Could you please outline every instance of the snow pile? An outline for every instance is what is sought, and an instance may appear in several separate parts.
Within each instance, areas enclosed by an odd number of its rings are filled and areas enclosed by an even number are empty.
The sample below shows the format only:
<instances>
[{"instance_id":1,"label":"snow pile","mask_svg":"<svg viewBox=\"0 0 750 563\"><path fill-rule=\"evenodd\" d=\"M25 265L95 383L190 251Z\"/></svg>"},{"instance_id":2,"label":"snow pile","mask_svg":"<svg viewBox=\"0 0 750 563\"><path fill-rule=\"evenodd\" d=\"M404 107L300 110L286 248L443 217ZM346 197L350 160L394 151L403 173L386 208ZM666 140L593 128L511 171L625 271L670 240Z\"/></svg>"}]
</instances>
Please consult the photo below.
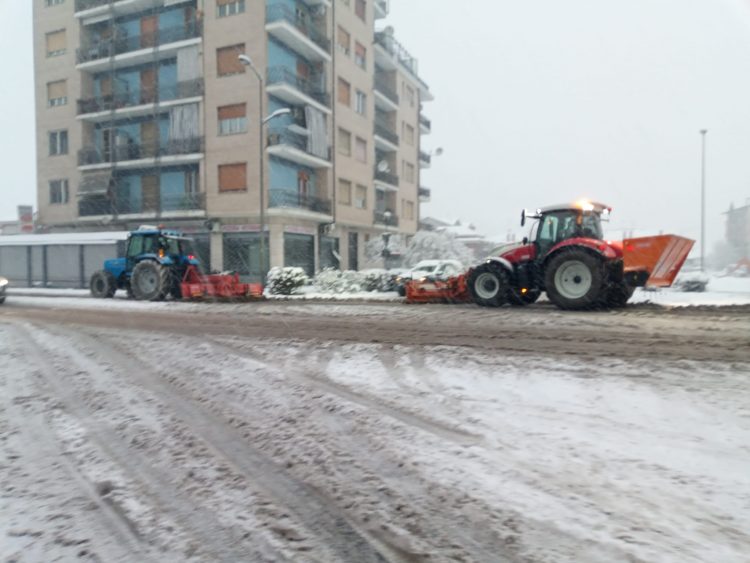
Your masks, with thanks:
<instances>
[{"instance_id":1,"label":"snow pile","mask_svg":"<svg viewBox=\"0 0 750 563\"><path fill-rule=\"evenodd\" d=\"M303 269L298 267L287 267L281 268L275 267L269 271L267 279L267 288L269 293L277 295L291 295L303 286L309 283L309 279Z\"/></svg>"}]
</instances>

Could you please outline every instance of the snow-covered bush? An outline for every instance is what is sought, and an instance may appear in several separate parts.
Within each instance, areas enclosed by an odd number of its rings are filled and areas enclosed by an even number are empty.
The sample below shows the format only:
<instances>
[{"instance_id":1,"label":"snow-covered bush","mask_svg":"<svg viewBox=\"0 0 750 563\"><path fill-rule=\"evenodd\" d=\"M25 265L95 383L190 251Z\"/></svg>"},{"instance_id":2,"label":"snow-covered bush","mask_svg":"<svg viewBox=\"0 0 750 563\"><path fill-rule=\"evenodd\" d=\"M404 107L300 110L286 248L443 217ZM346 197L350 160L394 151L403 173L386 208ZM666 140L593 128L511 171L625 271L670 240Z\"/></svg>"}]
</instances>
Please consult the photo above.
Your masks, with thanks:
<instances>
[{"instance_id":1,"label":"snow-covered bush","mask_svg":"<svg viewBox=\"0 0 750 563\"><path fill-rule=\"evenodd\" d=\"M383 264L383 251L385 247L385 243L382 235L373 235L365 245L364 251L366 260L369 264L378 265ZM389 236L388 249L392 254L399 255L403 253L404 247L404 242L401 235L394 233Z\"/></svg>"},{"instance_id":2,"label":"snow-covered bush","mask_svg":"<svg viewBox=\"0 0 750 563\"><path fill-rule=\"evenodd\" d=\"M270 293L278 295L291 295L298 289L309 282L309 279L302 268L296 267L286 267L282 268L276 267L270 270L267 277L267 286Z\"/></svg>"},{"instance_id":3,"label":"snow-covered bush","mask_svg":"<svg viewBox=\"0 0 750 563\"><path fill-rule=\"evenodd\" d=\"M337 293L335 294L362 292L383 291L387 284L388 273L384 270L346 271L342 271L331 269L325 269L318 273L313 280L313 284L318 291L325 293Z\"/></svg>"}]
</instances>

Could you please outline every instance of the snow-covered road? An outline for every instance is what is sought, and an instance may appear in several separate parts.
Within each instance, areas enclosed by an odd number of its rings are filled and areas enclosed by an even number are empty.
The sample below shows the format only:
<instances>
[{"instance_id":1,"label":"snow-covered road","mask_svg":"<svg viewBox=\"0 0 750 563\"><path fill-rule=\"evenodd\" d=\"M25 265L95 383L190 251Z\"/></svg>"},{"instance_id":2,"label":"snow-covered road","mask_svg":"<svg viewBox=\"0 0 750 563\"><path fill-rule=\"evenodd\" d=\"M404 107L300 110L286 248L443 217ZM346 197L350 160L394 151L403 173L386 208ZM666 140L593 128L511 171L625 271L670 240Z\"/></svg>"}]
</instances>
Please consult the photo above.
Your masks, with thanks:
<instances>
[{"instance_id":1,"label":"snow-covered road","mask_svg":"<svg viewBox=\"0 0 750 563\"><path fill-rule=\"evenodd\" d=\"M154 309L102 307L29 297L0 310L0 549L2 560L179 561L604 561L745 562L750 549L750 317L746 308L666 312L646 306L617 313L564 314L549 308L491 311L468 307L291 304L209 305L164 304Z\"/></svg>"}]
</instances>

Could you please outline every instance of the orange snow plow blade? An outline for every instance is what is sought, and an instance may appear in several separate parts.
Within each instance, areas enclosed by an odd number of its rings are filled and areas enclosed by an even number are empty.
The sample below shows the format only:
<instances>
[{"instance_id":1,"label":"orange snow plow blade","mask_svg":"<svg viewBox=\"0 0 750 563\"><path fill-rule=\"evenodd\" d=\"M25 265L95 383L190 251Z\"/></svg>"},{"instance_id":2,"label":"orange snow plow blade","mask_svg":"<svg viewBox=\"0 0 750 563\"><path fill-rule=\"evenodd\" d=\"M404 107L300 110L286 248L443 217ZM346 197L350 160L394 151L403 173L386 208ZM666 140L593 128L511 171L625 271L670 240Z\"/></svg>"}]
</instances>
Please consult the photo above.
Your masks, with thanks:
<instances>
[{"instance_id":1,"label":"orange snow plow blade","mask_svg":"<svg viewBox=\"0 0 750 563\"><path fill-rule=\"evenodd\" d=\"M467 286L465 274L453 277L443 281L433 280L413 280L406 283L406 303L424 303L447 302L451 303L460 302L468 302L472 300Z\"/></svg>"},{"instance_id":2,"label":"orange snow plow blade","mask_svg":"<svg viewBox=\"0 0 750 563\"><path fill-rule=\"evenodd\" d=\"M235 273L213 274L200 274L195 266L188 266L181 284L182 299L259 299L263 297L263 284L247 283L241 282L239 276Z\"/></svg>"},{"instance_id":3,"label":"orange snow plow blade","mask_svg":"<svg viewBox=\"0 0 750 563\"><path fill-rule=\"evenodd\" d=\"M674 235L660 235L649 237L642 237L623 240L623 255L624 273L648 272L648 278L645 285L649 287L667 287L671 286L684 263L695 242L695 241Z\"/></svg>"}]
</instances>

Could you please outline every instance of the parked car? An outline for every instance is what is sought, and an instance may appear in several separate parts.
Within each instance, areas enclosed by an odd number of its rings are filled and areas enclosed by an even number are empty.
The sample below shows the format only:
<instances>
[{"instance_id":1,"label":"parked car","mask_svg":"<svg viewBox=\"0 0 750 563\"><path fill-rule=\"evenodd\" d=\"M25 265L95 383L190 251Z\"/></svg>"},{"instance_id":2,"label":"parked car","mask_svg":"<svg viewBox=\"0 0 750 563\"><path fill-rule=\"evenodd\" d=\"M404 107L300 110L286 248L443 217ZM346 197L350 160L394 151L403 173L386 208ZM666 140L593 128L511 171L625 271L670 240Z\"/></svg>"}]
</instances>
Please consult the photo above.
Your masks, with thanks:
<instances>
[{"instance_id":1,"label":"parked car","mask_svg":"<svg viewBox=\"0 0 750 563\"><path fill-rule=\"evenodd\" d=\"M0 304L4 304L6 297L6 290L9 283L7 279L1 276L0 277Z\"/></svg>"},{"instance_id":2,"label":"parked car","mask_svg":"<svg viewBox=\"0 0 750 563\"><path fill-rule=\"evenodd\" d=\"M419 262L410 270L403 273L395 279L396 290L400 296L405 296L406 292L405 284L410 280L430 277L434 279L441 280L464 273L465 269L459 261L455 260L425 260Z\"/></svg>"}]
</instances>

